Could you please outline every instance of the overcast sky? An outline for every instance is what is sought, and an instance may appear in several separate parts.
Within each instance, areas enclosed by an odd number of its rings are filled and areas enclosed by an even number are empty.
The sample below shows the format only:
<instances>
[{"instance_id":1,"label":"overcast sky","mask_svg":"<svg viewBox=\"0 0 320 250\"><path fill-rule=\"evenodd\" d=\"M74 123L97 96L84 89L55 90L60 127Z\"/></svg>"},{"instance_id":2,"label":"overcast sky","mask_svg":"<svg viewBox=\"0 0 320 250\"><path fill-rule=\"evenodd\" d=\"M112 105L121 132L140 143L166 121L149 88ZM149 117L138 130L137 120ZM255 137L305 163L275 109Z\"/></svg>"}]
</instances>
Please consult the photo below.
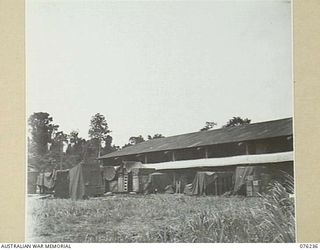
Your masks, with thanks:
<instances>
[{"instance_id":1,"label":"overcast sky","mask_svg":"<svg viewBox=\"0 0 320 250\"><path fill-rule=\"evenodd\" d=\"M78 130L81 136L87 138L90 117L98 112L106 116L115 144L122 146L127 143L130 136L160 133L166 136L197 131L204 126L206 121L216 121L220 127L233 116L249 117L254 122L277 119L292 116L291 37L291 7L288 1L166 1L127 2L121 1L51 1L27 0L27 42L27 99L28 115L39 111L48 112L64 132L68 133L72 130Z\"/></svg>"}]
</instances>

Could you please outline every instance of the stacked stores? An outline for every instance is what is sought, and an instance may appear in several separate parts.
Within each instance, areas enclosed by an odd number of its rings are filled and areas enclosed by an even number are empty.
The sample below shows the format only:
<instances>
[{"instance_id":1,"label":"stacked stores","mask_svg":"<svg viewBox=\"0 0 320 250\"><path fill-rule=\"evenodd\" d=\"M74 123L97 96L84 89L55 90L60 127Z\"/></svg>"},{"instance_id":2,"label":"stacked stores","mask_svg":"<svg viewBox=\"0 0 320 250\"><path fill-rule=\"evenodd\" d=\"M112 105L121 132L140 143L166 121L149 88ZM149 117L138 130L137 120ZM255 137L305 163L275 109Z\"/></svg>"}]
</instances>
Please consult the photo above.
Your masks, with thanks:
<instances>
[{"instance_id":1,"label":"stacked stores","mask_svg":"<svg viewBox=\"0 0 320 250\"><path fill-rule=\"evenodd\" d=\"M129 192L142 193L145 191L147 183L148 183L149 175L155 171L155 169L148 168L144 168L144 167L140 162L128 161L124 161L121 166L115 167L104 167L103 170L104 174L103 175L106 182L107 191L118 193L127 193Z\"/></svg>"}]
</instances>

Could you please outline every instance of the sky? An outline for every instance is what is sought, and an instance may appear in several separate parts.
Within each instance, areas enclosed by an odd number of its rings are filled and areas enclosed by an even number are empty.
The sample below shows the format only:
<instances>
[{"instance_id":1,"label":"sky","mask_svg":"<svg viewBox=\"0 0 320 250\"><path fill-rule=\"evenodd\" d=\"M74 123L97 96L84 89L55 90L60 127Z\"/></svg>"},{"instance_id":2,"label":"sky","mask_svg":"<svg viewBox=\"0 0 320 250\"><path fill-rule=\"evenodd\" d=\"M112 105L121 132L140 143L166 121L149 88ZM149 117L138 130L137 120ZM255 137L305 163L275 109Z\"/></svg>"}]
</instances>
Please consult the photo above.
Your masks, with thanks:
<instances>
[{"instance_id":1,"label":"sky","mask_svg":"<svg viewBox=\"0 0 320 250\"><path fill-rule=\"evenodd\" d=\"M27 0L26 5L27 114L28 116L34 112L47 112L66 134L76 129L81 137L87 138L90 120L93 115L99 112L105 116L111 130L114 144L121 146L128 142L129 137L141 135L145 137L158 133L167 136L199 131L208 120L218 123L217 128L223 125L234 116L247 117L255 122L285 118L293 115L292 86L291 5L289 1L135 1L78 1L72 0L56 1Z\"/></svg>"}]
</instances>

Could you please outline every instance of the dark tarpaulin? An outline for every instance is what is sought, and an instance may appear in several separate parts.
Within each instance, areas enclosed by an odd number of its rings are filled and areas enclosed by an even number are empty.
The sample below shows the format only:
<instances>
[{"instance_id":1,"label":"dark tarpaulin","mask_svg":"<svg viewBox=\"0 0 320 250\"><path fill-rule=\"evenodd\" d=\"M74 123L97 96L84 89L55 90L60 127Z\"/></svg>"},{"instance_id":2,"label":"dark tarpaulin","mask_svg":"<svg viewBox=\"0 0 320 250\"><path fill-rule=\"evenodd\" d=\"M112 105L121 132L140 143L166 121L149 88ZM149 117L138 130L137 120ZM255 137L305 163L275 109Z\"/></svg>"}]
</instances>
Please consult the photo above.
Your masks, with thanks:
<instances>
[{"instance_id":1,"label":"dark tarpaulin","mask_svg":"<svg viewBox=\"0 0 320 250\"><path fill-rule=\"evenodd\" d=\"M103 178L103 173L100 168L97 164L81 164L82 168L82 172L85 188L85 195L88 196L96 196L103 195L105 187L104 185Z\"/></svg>"},{"instance_id":2,"label":"dark tarpaulin","mask_svg":"<svg viewBox=\"0 0 320 250\"><path fill-rule=\"evenodd\" d=\"M70 181L69 186L69 191L70 197L72 200L76 200L84 198L85 192L85 188L83 175L82 168L82 164L78 164L78 165L69 170L69 177Z\"/></svg>"},{"instance_id":3,"label":"dark tarpaulin","mask_svg":"<svg viewBox=\"0 0 320 250\"><path fill-rule=\"evenodd\" d=\"M57 198L69 198L69 170L58 170L55 172L54 179L54 197Z\"/></svg>"},{"instance_id":4,"label":"dark tarpaulin","mask_svg":"<svg viewBox=\"0 0 320 250\"><path fill-rule=\"evenodd\" d=\"M148 183L146 186L147 192L158 192L163 193L166 191L166 187L173 184L173 181L171 176L165 173L153 173L149 175Z\"/></svg>"},{"instance_id":5,"label":"dark tarpaulin","mask_svg":"<svg viewBox=\"0 0 320 250\"><path fill-rule=\"evenodd\" d=\"M207 187L215 181L218 177L218 176L215 172L203 171L199 171L201 172L197 172L194 179L192 183L185 186L184 193L190 195L198 195L207 194Z\"/></svg>"}]
</instances>

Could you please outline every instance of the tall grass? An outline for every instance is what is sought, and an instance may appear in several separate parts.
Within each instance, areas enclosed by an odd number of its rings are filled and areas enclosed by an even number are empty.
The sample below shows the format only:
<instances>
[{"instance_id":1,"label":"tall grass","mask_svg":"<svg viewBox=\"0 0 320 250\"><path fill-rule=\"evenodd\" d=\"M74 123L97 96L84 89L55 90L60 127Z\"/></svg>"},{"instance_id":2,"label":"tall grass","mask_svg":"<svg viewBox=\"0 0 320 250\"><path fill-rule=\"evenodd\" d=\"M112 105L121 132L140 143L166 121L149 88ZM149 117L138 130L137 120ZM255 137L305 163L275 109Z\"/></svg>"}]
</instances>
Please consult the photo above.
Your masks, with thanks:
<instances>
[{"instance_id":1,"label":"tall grass","mask_svg":"<svg viewBox=\"0 0 320 250\"><path fill-rule=\"evenodd\" d=\"M192 197L176 194L168 195L129 196L123 195L80 201L74 201L58 199L36 200L30 201L28 211L29 232L28 241L37 242L291 242L295 242L294 227L294 204L280 184L274 184L268 194L260 197L216 197L212 196L202 197Z\"/></svg>"}]
</instances>

